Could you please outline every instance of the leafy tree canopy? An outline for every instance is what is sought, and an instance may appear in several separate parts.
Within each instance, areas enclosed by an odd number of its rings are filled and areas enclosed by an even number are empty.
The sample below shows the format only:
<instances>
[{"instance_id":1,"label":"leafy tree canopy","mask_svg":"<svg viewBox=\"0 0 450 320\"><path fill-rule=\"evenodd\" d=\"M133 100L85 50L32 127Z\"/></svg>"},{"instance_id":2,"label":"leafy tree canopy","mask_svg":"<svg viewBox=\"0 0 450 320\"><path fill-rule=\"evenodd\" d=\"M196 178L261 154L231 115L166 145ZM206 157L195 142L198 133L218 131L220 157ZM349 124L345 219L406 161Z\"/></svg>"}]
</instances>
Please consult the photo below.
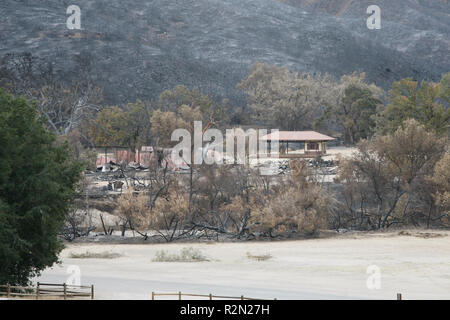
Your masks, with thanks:
<instances>
[{"instance_id":1,"label":"leafy tree canopy","mask_svg":"<svg viewBox=\"0 0 450 320\"><path fill-rule=\"evenodd\" d=\"M22 98L16 98L0 90L0 262L0 283L27 284L30 278L38 274L42 270L57 262L62 245L57 236L68 210L68 203L73 195L76 183L79 179L82 169L81 163L73 161L69 158L69 149L67 143L57 144L55 135L47 130L43 121L39 119L37 109Z\"/></svg>"},{"instance_id":2,"label":"leafy tree canopy","mask_svg":"<svg viewBox=\"0 0 450 320\"><path fill-rule=\"evenodd\" d=\"M134 150L148 142L149 134L149 124L150 110L143 102L139 101L135 103L130 103L121 108L114 106L103 109L90 124L89 134L94 143L98 146L125 146Z\"/></svg>"},{"instance_id":3,"label":"leafy tree canopy","mask_svg":"<svg viewBox=\"0 0 450 320\"><path fill-rule=\"evenodd\" d=\"M316 127L322 127L326 130L331 128L336 127L337 131L342 132L345 144L356 144L359 140L370 138L375 131L377 110L383 106L382 95L383 97L383 90L373 84L367 84L364 73L354 73L349 75L345 75L341 78L340 82L335 84L332 95L336 100L329 104L320 118L316 122Z\"/></svg>"},{"instance_id":4,"label":"leafy tree canopy","mask_svg":"<svg viewBox=\"0 0 450 320\"><path fill-rule=\"evenodd\" d=\"M393 132L407 119L412 118L416 120L421 124L425 126L427 130L433 130L438 133L444 134L449 132L450 118L450 73L443 75L440 83L433 83L424 81L420 83L411 79L403 79L393 84L390 94L390 102L386 108L380 120L379 126L382 133Z\"/></svg>"},{"instance_id":5,"label":"leafy tree canopy","mask_svg":"<svg viewBox=\"0 0 450 320\"><path fill-rule=\"evenodd\" d=\"M222 103L218 103L210 96L202 93L196 89L191 90L187 87L183 85L179 85L171 90L166 90L161 93L159 97L158 106L161 111L166 111L179 112L179 108L183 106L188 106L192 108L199 107L200 111L203 116L204 120L214 120L215 123L227 123L229 120L227 113L229 111L228 102L225 98Z\"/></svg>"}]
</instances>

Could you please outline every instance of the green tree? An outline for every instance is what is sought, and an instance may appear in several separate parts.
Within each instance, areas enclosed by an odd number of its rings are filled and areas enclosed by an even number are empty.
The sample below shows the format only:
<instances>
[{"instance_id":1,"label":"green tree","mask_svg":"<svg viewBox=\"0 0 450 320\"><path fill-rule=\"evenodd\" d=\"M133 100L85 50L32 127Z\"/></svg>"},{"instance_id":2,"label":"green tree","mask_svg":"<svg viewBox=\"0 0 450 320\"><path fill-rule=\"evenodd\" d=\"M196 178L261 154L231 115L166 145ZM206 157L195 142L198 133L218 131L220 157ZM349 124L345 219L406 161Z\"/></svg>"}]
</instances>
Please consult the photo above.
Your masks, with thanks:
<instances>
[{"instance_id":1,"label":"green tree","mask_svg":"<svg viewBox=\"0 0 450 320\"><path fill-rule=\"evenodd\" d=\"M43 119L38 119L37 109L22 98L16 98L0 90L0 262L0 283L27 284L30 278L39 274L39 272L57 262L59 253L63 246L58 239L58 234L63 224L68 209L69 201L74 193L75 186L80 177L82 169L81 163L73 161L69 158L69 148L67 143L57 144L55 135L47 130Z\"/></svg>"},{"instance_id":2,"label":"green tree","mask_svg":"<svg viewBox=\"0 0 450 320\"><path fill-rule=\"evenodd\" d=\"M183 106L189 106L193 108L199 107L201 113L205 121L207 120L211 120L218 124L225 124L229 122L229 117L227 113L229 109L227 100L223 100L221 104L220 104L215 101L208 95L202 94L199 90L195 89L191 90L187 87L183 85L179 85L172 90L166 90L160 94L158 105L160 110L163 111L179 112L179 108Z\"/></svg>"},{"instance_id":3,"label":"green tree","mask_svg":"<svg viewBox=\"0 0 450 320\"><path fill-rule=\"evenodd\" d=\"M450 73L443 75L440 83L435 83L424 81L420 83L409 78L394 83L390 92L390 102L383 113L379 120L379 129L382 133L393 132L407 119L412 118L416 120L421 124L425 126L427 130L433 130L438 133L443 134L449 132L450 118Z\"/></svg>"},{"instance_id":4,"label":"green tree","mask_svg":"<svg viewBox=\"0 0 450 320\"><path fill-rule=\"evenodd\" d=\"M333 90L336 101L330 104L325 110L321 117L316 122L316 126L320 127L324 127L325 130L330 127L334 127L343 134L344 142L352 145L363 139L371 137L375 131L376 125L376 116L377 110L383 103L381 99L383 91L379 88L372 84L370 85L366 83L364 73L360 74L354 73L342 77L340 82Z\"/></svg>"},{"instance_id":5,"label":"green tree","mask_svg":"<svg viewBox=\"0 0 450 320\"><path fill-rule=\"evenodd\" d=\"M149 125L150 114L149 109L140 101L134 103L130 103L121 108L114 106L106 108L97 114L95 120L91 122L89 135L95 144L99 146L126 146L133 150L147 143L149 138Z\"/></svg>"},{"instance_id":6,"label":"green tree","mask_svg":"<svg viewBox=\"0 0 450 320\"><path fill-rule=\"evenodd\" d=\"M374 133L375 125L374 115L376 115L377 107L382 104L381 100L375 97L369 89L352 85L345 89L343 100L342 98L343 112L337 116L339 116L345 130L345 141L353 144L362 139L368 138Z\"/></svg>"}]
</instances>

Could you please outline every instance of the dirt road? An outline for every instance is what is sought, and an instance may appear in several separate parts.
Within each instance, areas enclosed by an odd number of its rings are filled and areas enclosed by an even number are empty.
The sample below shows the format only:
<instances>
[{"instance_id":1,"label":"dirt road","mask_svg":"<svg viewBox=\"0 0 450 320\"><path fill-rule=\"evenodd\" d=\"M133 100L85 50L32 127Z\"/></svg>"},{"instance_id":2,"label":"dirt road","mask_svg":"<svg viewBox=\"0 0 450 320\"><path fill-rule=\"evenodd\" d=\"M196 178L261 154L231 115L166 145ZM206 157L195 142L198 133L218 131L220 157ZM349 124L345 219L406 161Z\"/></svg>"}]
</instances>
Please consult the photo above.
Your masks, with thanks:
<instances>
[{"instance_id":1,"label":"dirt road","mask_svg":"<svg viewBox=\"0 0 450 320\"><path fill-rule=\"evenodd\" d=\"M86 244L69 245L61 254L62 263L44 271L38 281L65 282L70 275L66 271L80 270L82 284L95 284L97 299L149 299L152 292L181 292L238 296L242 295L259 298L298 299L395 299L398 292L403 294L404 299L450 299L450 233L437 231L430 236L424 231L412 231L407 235L389 234L349 235L337 238L276 242L216 243L134 245ZM202 262L156 262L152 261L158 249L172 253L179 252L184 247L199 248L210 261ZM111 259L71 258L72 253L95 253L112 252L121 256ZM380 269L380 289L369 289L367 283L370 276L377 278L377 275L367 273L369 266L377 266L371 271ZM253 255L271 254L271 258L265 261L257 261L248 257L247 252ZM369 286L373 288L375 282L369 280Z\"/></svg>"}]
</instances>

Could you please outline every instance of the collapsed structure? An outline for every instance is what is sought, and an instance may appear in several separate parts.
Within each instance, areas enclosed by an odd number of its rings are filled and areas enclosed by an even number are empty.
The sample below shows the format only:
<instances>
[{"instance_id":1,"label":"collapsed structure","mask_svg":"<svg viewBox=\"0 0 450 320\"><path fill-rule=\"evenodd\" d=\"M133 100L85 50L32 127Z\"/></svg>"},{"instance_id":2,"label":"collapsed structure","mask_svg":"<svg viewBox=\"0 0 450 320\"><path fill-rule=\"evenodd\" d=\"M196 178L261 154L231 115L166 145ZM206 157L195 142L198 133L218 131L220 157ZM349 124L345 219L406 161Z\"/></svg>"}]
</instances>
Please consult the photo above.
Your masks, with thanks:
<instances>
[{"instance_id":1,"label":"collapsed structure","mask_svg":"<svg viewBox=\"0 0 450 320\"><path fill-rule=\"evenodd\" d=\"M280 158L284 159L307 158L315 158L326 155L327 151L327 142L335 140L335 138L313 131L277 131L263 136L258 140L267 143L267 147L262 150L271 150L270 152L265 151L249 154L248 157L257 159L268 158ZM144 168L149 168L152 162L154 162L163 167L167 166L170 170L179 171L177 170L189 169L185 162L177 165L172 159L171 148L155 148L151 146L142 146L140 149L132 150L126 147L112 146L96 146L97 156L96 164L98 169L104 171L110 171L104 166L113 165L120 165ZM216 154L217 150L209 150L212 145L208 143L206 147L200 147L201 152L214 158L215 157L222 159L226 156L223 151ZM272 150L272 142L275 148L279 145L279 150Z\"/></svg>"},{"instance_id":2,"label":"collapsed structure","mask_svg":"<svg viewBox=\"0 0 450 320\"><path fill-rule=\"evenodd\" d=\"M171 148L155 148L151 146L143 146L139 149L134 150L134 151L127 147L113 146L99 146L95 148L97 154L96 165L98 170L107 171L112 170L109 165L122 166L120 165L136 168L146 169L150 167L152 162L156 162L161 166L165 168L166 164L168 168L172 170L186 169L185 166L177 166L171 159Z\"/></svg>"}]
</instances>

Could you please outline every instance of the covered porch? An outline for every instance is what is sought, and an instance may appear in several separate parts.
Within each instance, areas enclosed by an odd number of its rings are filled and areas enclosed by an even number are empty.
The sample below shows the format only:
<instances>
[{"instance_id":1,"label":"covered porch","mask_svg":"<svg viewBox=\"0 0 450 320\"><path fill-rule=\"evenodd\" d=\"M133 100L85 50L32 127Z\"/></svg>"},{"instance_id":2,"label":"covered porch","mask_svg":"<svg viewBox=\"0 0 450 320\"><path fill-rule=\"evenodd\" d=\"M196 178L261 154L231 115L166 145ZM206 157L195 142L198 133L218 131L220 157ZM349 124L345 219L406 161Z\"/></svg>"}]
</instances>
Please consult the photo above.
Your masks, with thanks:
<instances>
[{"instance_id":1,"label":"covered porch","mask_svg":"<svg viewBox=\"0 0 450 320\"><path fill-rule=\"evenodd\" d=\"M279 150L277 156L281 158L313 158L327 154L326 153L327 147L326 142L335 140L335 138L313 131L279 131L278 134L272 133L264 136L259 139L267 142L267 150L271 150L271 146L272 142L278 140L279 146ZM270 157L270 151L266 156ZM265 155L259 154L260 157ZM292 148L296 146L296 150Z\"/></svg>"}]
</instances>

